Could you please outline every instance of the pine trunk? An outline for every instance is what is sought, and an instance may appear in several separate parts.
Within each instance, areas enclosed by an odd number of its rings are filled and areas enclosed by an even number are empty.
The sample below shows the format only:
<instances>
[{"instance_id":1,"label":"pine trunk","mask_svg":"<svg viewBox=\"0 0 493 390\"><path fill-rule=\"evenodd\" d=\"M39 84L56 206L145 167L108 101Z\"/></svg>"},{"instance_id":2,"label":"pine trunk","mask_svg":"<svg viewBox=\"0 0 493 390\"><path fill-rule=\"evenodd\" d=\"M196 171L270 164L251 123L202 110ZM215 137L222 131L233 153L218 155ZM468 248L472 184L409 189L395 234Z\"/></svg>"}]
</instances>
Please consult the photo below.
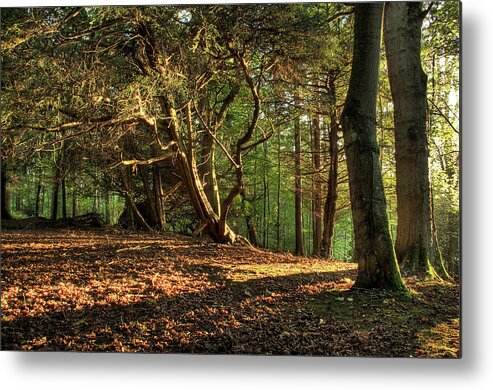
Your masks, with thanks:
<instances>
[{"instance_id":1,"label":"pine trunk","mask_svg":"<svg viewBox=\"0 0 493 390\"><path fill-rule=\"evenodd\" d=\"M441 261L438 268L434 268L435 257L440 255L438 248L433 248L431 225L431 205L429 171L428 159L429 155L427 135L427 77L421 66L421 29L424 15L421 9L421 3L398 2L394 3L386 3L384 35L390 85L394 107L397 210L397 227L395 245L395 250L402 272L430 277L438 275L443 278L449 278Z\"/></svg>"},{"instance_id":2,"label":"pine trunk","mask_svg":"<svg viewBox=\"0 0 493 390\"><path fill-rule=\"evenodd\" d=\"M322 180L320 171L321 169L321 146L320 125L320 121L318 115L314 115L312 122L313 144L313 168L314 166L313 182L313 256L321 256L322 244L323 210L322 207L322 192L321 188Z\"/></svg>"},{"instance_id":3,"label":"pine trunk","mask_svg":"<svg viewBox=\"0 0 493 390\"><path fill-rule=\"evenodd\" d=\"M36 189L35 208L35 216L38 217L39 217L40 213L40 208L41 194L42 186L41 182L42 181L38 182Z\"/></svg>"},{"instance_id":4,"label":"pine trunk","mask_svg":"<svg viewBox=\"0 0 493 390\"><path fill-rule=\"evenodd\" d=\"M406 289L401 277L390 236L384 191L379 160L379 149L376 137L376 99L378 84L382 11L383 3L357 3L355 7L355 31L352 69L347 97L342 115L342 119L353 221L355 250L354 257L358 264L358 274L354 288L375 288L405 291Z\"/></svg>"},{"instance_id":5,"label":"pine trunk","mask_svg":"<svg viewBox=\"0 0 493 390\"><path fill-rule=\"evenodd\" d=\"M324 228L322 241L323 257L331 259L333 256L333 240L335 228L335 222L338 192L338 169L339 157L338 134L337 134L339 125L337 121L335 83L334 77L329 77L329 83L331 98L331 107L329 137L329 161L330 161L328 182L327 189L327 195L324 210Z\"/></svg>"},{"instance_id":6,"label":"pine trunk","mask_svg":"<svg viewBox=\"0 0 493 390\"><path fill-rule=\"evenodd\" d=\"M67 219L67 202L66 185L66 181L64 176L61 181L62 197L62 217L63 219Z\"/></svg>"},{"instance_id":7,"label":"pine trunk","mask_svg":"<svg viewBox=\"0 0 493 390\"><path fill-rule=\"evenodd\" d=\"M160 231L164 231L166 226L166 222L164 204L164 194L162 181L161 174L160 170L158 166L154 166L152 170L153 174L153 186L155 202L156 216L156 220L158 227Z\"/></svg>"},{"instance_id":8,"label":"pine trunk","mask_svg":"<svg viewBox=\"0 0 493 390\"><path fill-rule=\"evenodd\" d=\"M305 254L303 238L303 223L302 204L303 198L302 189L301 166L301 133L299 119L297 118L294 125L295 131L295 202L295 236L296 240L295 245L295 254L302 256Z\"/></svg>"}]
</instances>

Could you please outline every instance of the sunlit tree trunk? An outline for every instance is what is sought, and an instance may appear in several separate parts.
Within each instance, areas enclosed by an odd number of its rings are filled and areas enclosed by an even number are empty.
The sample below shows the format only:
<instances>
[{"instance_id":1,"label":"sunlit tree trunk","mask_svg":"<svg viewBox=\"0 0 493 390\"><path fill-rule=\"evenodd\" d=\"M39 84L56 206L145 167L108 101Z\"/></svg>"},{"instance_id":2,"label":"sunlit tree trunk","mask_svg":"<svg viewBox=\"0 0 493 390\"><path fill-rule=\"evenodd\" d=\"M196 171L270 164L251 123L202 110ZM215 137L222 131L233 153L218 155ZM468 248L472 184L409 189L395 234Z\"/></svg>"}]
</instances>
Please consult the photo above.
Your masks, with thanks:
<instances>
[{"instance_id":1,"label":"sunlit tree trunk","mask_svg":"<svg viewBox=\"0 0 493 390\"><path fill-rule=\"evenodd\" d=\"M443 278L448 278L439 249L433 247L431 226L430 187L428 159L429 155L427 135L427 77L421 66L421 28L425 14L421 9L421 3L403 2L388 2L385 7L385 23L384 36L389 77L394 109L396 176L397 206L397 228L395 246L396 255L403 272L433 277L437 274Z\"/></svg>"},{"instance_id":2,"label":"sunlit tree trunk","mask_svg":"<svg viewBox=\"0 0 493 390\"><path fill-rule=\"evenodd\" d=\"M382 3L359 3L354 6L355 14L353 61L348 93L342 115L342 119L349 183L355 245L354 259L358 262L358 274L354 288L375 288L397 290L406 290L401 277L390 236L383 185L379 161L379 149L376 137L376 99L378 84L382 11L383 7Z\"/></svg>"},{"instance_id":3,"label":"sunlit tree trunk","mask_svg":"<svg viewBox=\"0 0 493 390\"><path fill-rule=\"evenodd\" d=\"M221 211L220 206L220 198L215 166L216 148L212 136L207 133L202 137L202 160L200 168L201 175L204 181L204 190L214 212L219 216Z\"/></svg>"}]
</instances>

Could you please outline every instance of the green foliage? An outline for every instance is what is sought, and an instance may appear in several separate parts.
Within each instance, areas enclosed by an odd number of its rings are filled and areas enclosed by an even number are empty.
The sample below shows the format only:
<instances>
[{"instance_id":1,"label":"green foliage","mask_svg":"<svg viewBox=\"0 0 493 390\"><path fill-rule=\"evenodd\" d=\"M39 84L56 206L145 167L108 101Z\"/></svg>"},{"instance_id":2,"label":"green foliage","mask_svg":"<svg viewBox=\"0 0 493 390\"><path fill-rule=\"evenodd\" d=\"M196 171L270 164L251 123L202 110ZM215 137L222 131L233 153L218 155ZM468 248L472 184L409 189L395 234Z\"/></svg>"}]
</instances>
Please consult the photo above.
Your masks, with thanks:
<instances>
[{"instance_id":1,"label":"green foliage","mask_svg":"<svg viewBox=\"0 0 493 390\"><path fill-rule=\"evenodd\" d=\"M123 160L145 160L159 155L169 139L153 127L138 120L143 117L163 119L159 96L170 95L175 100L180 120L185 122L185 105L192 101L192 124L195 131L190 140L184 122L181 135L186 145L194 147L198 160L203 159L201 148L205 129L197 113L210 125L217 119L222 104L235 87L240 89L216 135L229 154L235 150L237 140L245 133L253 114L252 97L235 54L241 54L246 60L254 83L258 86L262 104L260 118L249 144L260 143L243 153L245 184L248 200L236 199L228 216L240 234L247 236L246 217L251 216L256 224L261 246L291 252L294 248L294 121L298 117L302 131L302 174L305 247L311 252L313 240L313 153L311 119L315 112L320 116L322 139L322 190L324 201L327 194L329 127L331 115L337 120L345 98L351 64L353 19L350 6L344 4L314 3L310 4L272 4L189 6L2 9L2 163L8 167L11 208L14 216L31 215L35 207L38 183L43 190L41 215L49 216L56 165L65 152L63 171L70 215L72 193L77 194L79 213L93 209L95 194L111 193L111 221L115 223L124 206L125 189L122 179L129 169L132 195L136 202L144 202L147 196L143 178L152 186L152 175L148 167L120 166ZM423 34L423 66L428 76L430 115L429 145L435 221L445 261L450 269L458 270L459 208L458 62L459 2L451 1L434 4L425 22ZM385 62L382 56L377 119L377 135L381 150L381 161L391 232L397 226L392 105ZM339 183L334 244L335 258L352 261L352 227L344 152L340 139ZM192 233L199 223L182 187L169 195L165 208L168 230ZM216 145L215 167L222 201L235 182L237 176L226 153ZM175 159L157 164L165 179L164 192L172 190L179 178ZM100 212L105 213L105 202L101 199L97 202ZM76 122L73 127L59 127ZM15 203L20 196L20 207Z\"/></svg>"}]
</instances>

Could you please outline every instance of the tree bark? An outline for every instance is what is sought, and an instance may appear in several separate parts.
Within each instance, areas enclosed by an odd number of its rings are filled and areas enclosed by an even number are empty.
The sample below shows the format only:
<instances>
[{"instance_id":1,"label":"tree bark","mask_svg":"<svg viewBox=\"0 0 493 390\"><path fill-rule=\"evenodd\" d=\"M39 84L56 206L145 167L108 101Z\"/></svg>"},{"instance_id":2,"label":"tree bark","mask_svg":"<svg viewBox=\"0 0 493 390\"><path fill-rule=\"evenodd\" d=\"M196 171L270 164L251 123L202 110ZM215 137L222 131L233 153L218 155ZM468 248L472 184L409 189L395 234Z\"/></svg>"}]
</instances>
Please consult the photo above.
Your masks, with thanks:
<instances>
[{"instance_id":1,"label":"tree bark","mask_svg":"<svg viewBox=\"0 0 493 390\"><path fill-rule=\"evenodd\" d=\"M62 198L62 217L63 219L67 219L67 202L66 185L66 181L64 176L61 180Z\"/></svg>"},{"instance_id":2,"label":"tree bark","mask_svg":"<svg viewBox=\"0 0 493 390\"><path fill-rule=\"evenodd\" d=\"M247 226L249 243L255 247L259 247L259 242L254 215L252 212L251 204L247 196L246 190L244 189L241 194L243 205L244 203L245 217L245 221Z\"/></svg>"},{"instance_id":3,"label":"tree bark","mask_svg":"<svg viewBox=\"0 0 493 390\"><path fill-rule=\"evenodd\" d=\"M201 152L202 156L202 161L200 169L204 184L204 190L211 206L218 216L221 212L219 191L215 167L215 144L212 136L207 133L205 133L202 139L202 148Z\"/></svg>"},{"instance_id":4,"label":"tree bark","mask_svg":"<svg viewBox=\"0 0 493 390\"><path fill-rule=\"evenodd\" d=\"M158 166L153 166L152 173L153 171L153 186L155 201L156 217L156 221L160 231L164 231L166 226L166 222L164 204L164 198L163 185L161 176L161 172Z\"/></svg>"},{"instance_id":5,"label":"tree bark","mask_svg":"<svg viewBox=\"0 0 493 390\"><path fill-rule=\"evenodd\" d=\"M41 194L42 186L41 182L42 181L38 182L36 189L35 208L35 217L39 217L40 212L40 208Z\"/></svg>"},{"instance_id":6,"label":"tree bark","mask_svg":"<svg viewBox=\"0 0 493 390\"><path fill-rule=\"evenodd\" d=\"M397 213L397 227L395 245L395 251L401 270L406 273L430 277L438 275L443 278L449 278L441 260L441 256L438 248L433 248L431 225L431 203L429 172L429 155L427 135L427 77L421 66L421 27L425 15L421 9L421 3L403 2L389 3L385 4L385 15L384 36L390 85L394 107ZM438 267L432 267L436 263Z\"/></svg>"},{"instance_id":7,"label":"tree bark","mask_svg":"<svg viewBox=\"0 0 493 390\"><path fill-rule=\"evenodd\" d=\"M60 185L61 169L60 163L59 161L55 161L53 185L52 198L51 220L56 221L58 214L59 189Z\"/></svg>"},{"instance_id":8,"label":"tree bark","mask_svg":"<svg viewBox=\"0 0 493 390\"><path fill-rule=\"evenodd\" d=\"M76 217L78 212L77 209L77 200L76 189L74 188L72 192L72 218L74 218Z\"/></svg>"},{"instance_id":9,"label":"tree bark","mask_svg":"<svg viewBox=\"0 0 493 390\"><path fill-rule=\"evenodd\" d=\"M321 147L320 124L319 116L315 114L312 120L313 148L313 165L314 169L313 180L313 256L320 256L322 253L322 237L323 219L322 196L321 183L322 185L322 179L320 171L321 169Z\"/></svg>"},{"instance_id":10,"label":"tree bark","mask_svg":"<svg viewBox=\"0 0 493 390\"><path fill-rule=\"evenodd\" d=\"M186 147L180 135L180 124L171 96L161 97L161 104L164 112L167 118L162 126L167 132L170 138L174 143L173 148L177 153L177 160L184 185L187 189L192 205L202 225L196 231L201 231L206 228L208 233L215 242L230 243L234 243L237 238L236 234L230 229L225 220L221 221L221 218L214 211L205 193L198 171L194 152ZM191 118L189 113L188 126L191 127ZM228 208L222 210L222 215L226 213ZM190 135L192 130L189 128ZM189 143L191 136L189 135Z\"/></svg>"},{"instance_id":11,"label":"tree bark","mask_svg":"<svg viewBox=\"0 0 493 390\"><path fill-rule=\"evenodd\" d=\"M335 80L332 74L329 77L329 88L331 101L330 116L329 143L329 174L327 186L327 195L324 210L324 228L322 240L322 245L323 257L331 259L333 256L333 240L335 228L335 221L338 193L337 194L338 184L338 172L339 156L338 135L339 125L337 120L336 101Z\"/></svg>"},{"instance_id":12,"label":"tree bark","mask_svg":"<svg viewBox=\"0 0 493 390\"><path fill-rule=\"evenodd\" d=\"M8 181L7 169L6 164L2 161L1 172L1 217L4 221L12 218L12 217L9 211L9 194L7 185Z\"/></svg>"},{"instance_id":13,"label":"tree bark","mask_svg":"<svg viewBox=\"0 0 493 390\"><path fill-rule=\"evenodd\" d=\"M305 254L303 238L303 215L302 204L303 198L302 189L301 166L301 134L299 118L296 118L294 123L295 137L295 208L295 235L296 239L295 246L295 254L302 256Z\"/></svg>"},{"instance_id":14,"label":"tree bark","mask_svg":"<svg viewBox=\"0 0 493 390\"><path fill-rule=\"evenodd\" d=\"M342 118L352 211L355 247L354 257L358 264L358 276L353 288L374 288L407 291L402 280L390 236L384 191L379 160L379 149L376 137L376 99L378 84L382 11L383 5L379 3L359 3L354 6L355 10L355 27L352 72Z\"/></svg>"}]
</instances>

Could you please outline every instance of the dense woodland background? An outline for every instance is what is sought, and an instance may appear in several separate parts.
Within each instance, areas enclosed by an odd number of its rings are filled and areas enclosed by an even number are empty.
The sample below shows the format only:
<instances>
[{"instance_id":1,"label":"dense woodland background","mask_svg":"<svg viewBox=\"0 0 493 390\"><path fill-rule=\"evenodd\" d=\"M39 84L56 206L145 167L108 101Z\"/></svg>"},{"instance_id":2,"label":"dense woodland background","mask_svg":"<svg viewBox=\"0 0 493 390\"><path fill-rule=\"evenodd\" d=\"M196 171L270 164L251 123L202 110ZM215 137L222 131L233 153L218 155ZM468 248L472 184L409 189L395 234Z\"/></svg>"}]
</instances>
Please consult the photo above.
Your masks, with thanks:
<instances>
[{"instance_id":1,"label":"dense woodland background","mask_svg":"<svg viewBox=\"0 0 493 390\"><path fill-rule=\"evenodd\" d=\"M353 227L341 117L347 95L353 61L354 7L342 3L225 6L49 8L2 9L2 222L12 218L40 217L66 221L92 212L101 223L137 229L208 235L217 242L235 242L245 236L253 246L351 262L354 258ZM430 212L433 243L440 249L446 270L454 277L459 276L459 2L420 3L420 59L427 77L426 136L431 196ZM394 108L387 67L386 50L381 49L376 107L376 131L391 239L395 240L398 221L396 179Z\"/></svg>"}]
</instances>

